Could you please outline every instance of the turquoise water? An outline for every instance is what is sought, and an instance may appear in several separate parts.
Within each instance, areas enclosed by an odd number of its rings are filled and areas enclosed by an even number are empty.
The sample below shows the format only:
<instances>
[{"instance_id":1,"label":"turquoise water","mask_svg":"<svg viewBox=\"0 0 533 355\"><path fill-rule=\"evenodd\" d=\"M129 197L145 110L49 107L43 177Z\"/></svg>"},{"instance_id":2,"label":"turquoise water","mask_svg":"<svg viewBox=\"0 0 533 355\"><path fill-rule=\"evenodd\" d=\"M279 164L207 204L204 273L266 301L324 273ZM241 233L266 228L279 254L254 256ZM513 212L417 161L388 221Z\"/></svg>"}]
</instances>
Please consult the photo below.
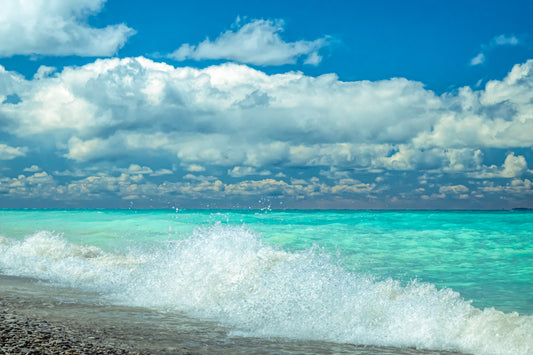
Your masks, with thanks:
<instances>
[{"instance_id":1,"label":"turquoise water","mask_svg":"<svg viewBox=\"0 0 533 355\"><path fill-rule=\"evenodd\" d=\"M0 215L0 273L17 276L29 276L49 282L98 292L109 302L180 312L216 321L235 329L235 334L259 336L283 336L385 346L404 346L483 353L526 353L533 349L533 212L524 211L320 211L220 210L1 210Z\"/></svg>"}]
</instances>

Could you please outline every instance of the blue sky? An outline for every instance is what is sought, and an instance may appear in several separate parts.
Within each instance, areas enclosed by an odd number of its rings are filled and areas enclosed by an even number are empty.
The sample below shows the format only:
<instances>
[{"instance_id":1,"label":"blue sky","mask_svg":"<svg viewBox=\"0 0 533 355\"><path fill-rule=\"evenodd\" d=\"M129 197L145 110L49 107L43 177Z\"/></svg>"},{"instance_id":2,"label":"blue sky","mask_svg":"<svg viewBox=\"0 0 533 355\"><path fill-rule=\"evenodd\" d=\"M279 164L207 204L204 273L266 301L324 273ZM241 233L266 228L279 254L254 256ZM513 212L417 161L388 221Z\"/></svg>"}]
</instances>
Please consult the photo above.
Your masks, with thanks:
<instances>
[{"instance_id":1,"label":"blue sky","mask_svg":"<svg viewBox=\"0 0 533 355\"><path fill-rule=\"evenodd\" d=\"M533 207L533 60L533 3L529 1L412 1L405 3L393 1L281 1L183 2L156 0L149 3L113 0L8 1L1 2L0 27L0 136L0 207L229 207L316 208L492 208Z\"/></svg>"}]
</instances>

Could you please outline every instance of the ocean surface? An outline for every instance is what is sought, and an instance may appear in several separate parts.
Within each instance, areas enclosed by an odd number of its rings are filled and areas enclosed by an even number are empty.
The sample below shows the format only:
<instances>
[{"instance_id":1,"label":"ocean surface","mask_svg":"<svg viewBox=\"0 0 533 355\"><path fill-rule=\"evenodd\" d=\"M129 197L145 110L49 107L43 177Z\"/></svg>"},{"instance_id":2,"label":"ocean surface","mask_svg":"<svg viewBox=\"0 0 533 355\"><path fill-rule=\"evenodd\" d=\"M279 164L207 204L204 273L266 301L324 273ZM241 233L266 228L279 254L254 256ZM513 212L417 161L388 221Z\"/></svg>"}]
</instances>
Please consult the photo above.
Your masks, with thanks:
<instances>
[{"instance_id":1,"label":"ocean surface","mask_svg":"<svg viewBox=\"0 0 533 355\"><path fill-rule=\"evenodd\" d=\"M373 346L391 349L412 349L487 354L533 354L533 211L275 211L266 210L0 210L0 276L30 278L36 285L60 287L71 290L83 302L92 294L99 305L141 307L166 315L179 314L225 328L232 337L274 338Z\"/></svg>"}]
</instances>

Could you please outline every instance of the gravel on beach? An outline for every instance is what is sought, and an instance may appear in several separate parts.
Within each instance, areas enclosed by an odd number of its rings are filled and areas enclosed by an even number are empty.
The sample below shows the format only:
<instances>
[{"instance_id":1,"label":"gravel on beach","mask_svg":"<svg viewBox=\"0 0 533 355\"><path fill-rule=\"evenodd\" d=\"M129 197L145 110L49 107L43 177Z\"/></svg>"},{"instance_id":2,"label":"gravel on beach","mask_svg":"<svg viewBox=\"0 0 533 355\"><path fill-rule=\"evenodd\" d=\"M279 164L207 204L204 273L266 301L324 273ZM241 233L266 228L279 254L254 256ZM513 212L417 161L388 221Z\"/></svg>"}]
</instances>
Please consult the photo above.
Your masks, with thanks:
<instances>
[{"instance_id":1,"label":"gravel on beach","mask_svg":"<svg viewBox=\"0 0 533 355\"><path fill-rule=\"evenodd\" d=\"M239 354L300 354L415 355L444 354L455 355L460 353L441 351L429 351L413 348L381 347L347 344L341 344L319 341L282 339L276 338L252 338L231 336L225 328L211 322L196 320L183 315L170 314L137 307L130 307L97 302L97 298L71 289L45 285L34 280L0 275L0 355L9 354L208 354L234 355Z\"/></svg>"},{"instance_id":2,"label":"gravel on beach","mask_svg":"<svg viewBox=\"0 0 533 355\"><path fill-rule=\"evenodd\" d=\"M0 275L0 355L9 354L206 354L210 352L194 333L189 335L190 324L186 323L181 327L166 327L163 315L142 309L128 307L112 306L90 302L77 302L84 299L91 301L90 295L74 294L72 290L42 285L34 280Z\"/></svg>"},{"instance_id":3,"label":"gravel on beach","mask_svg":"<svg viewBox=\"0 0 533 355\"><path fill-rule=\"evenodd\" d=\"M0 354L138 354L123 347L101 344L99 336L87 336L84 340L79 333L59 325L52 324L45 320L28 318L27 316L17 314L12 311L2 310L0 313ZM0 303L3 307L3 303L0 299Z\"/></svg>"}]
</instances>

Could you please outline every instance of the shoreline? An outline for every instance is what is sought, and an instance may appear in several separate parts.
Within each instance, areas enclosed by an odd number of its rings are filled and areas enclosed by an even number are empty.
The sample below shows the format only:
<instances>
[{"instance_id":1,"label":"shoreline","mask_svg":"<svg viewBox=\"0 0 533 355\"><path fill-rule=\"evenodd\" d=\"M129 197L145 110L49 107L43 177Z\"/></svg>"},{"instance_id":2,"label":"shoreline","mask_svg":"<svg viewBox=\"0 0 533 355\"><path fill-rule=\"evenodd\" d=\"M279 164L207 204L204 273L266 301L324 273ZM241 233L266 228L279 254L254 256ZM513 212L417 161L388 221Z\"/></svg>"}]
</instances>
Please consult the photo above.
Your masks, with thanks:
<instances>
[{"instance_id":1,"label":"shoreline","mask_svg":"<svg viewBox=\"0 0 533 355\"><path fill-rule=\"evenodd\" d=\"M216 339L226 335L223 329L206 322L195 321L186 317L170 316L149 309L105 304L98 300L98 295L86 293L63 287L47 285L33 279L0 275L0 354L177 354L244 353L239 351L226 351L224 344L210 344L209 338Z\"/></svg>"},{"instance_id":2,"label":"shoreline","mask_svg":"<svg viewBox=\"0 0 533 355\"><path fill-rule=\"evenodd\" d=\"M203 354L360 354L388 355L457 354L461 353L446 351L436 351L406 348L367 346L316 341L269 338L251 338L230 336L229 330L212 322L197 320L183 315L169 314L141 308L104 304L98 299L98 295L90 294L67 288L47 285L32 279L0 275L0 354Z\"/></svg>"},{"instance_id":3,"label":"shoreline","mask_svg":"<svg viewBox=\"0 0 533 355\"><path fill-rule=\"evenodd\" d=\"M157 332L153 323L144 321L143 310L120 307L92 304L93 299L88 295L87 303L76 302L77 293L64 288L41 285L33 279L0 276L0 354L173 354L207 354L201 349L189 350L184 342L179 349L161 341L152 342L149 337L143 335L153 333L165 336L164 332Z\"/></svg>"},{"instance_id":4,"label":"shoreline","mask_svg":"<svg viewBox=\"0 0 533 355\"><path fill-rule=\"evenodd\" d=\"M102 342L100 336L88 335L80 335L79 329L67 327L53 323L37 318L32 318L18 314L15 310L5 310L5 303L3 299L0 299L0 305L3 309L0 313L0 354L56 354L60 353L69 354L97 353L102 354L139 354L123 346L117 346L108 343Z\"/></svg>"}]
</instances>

